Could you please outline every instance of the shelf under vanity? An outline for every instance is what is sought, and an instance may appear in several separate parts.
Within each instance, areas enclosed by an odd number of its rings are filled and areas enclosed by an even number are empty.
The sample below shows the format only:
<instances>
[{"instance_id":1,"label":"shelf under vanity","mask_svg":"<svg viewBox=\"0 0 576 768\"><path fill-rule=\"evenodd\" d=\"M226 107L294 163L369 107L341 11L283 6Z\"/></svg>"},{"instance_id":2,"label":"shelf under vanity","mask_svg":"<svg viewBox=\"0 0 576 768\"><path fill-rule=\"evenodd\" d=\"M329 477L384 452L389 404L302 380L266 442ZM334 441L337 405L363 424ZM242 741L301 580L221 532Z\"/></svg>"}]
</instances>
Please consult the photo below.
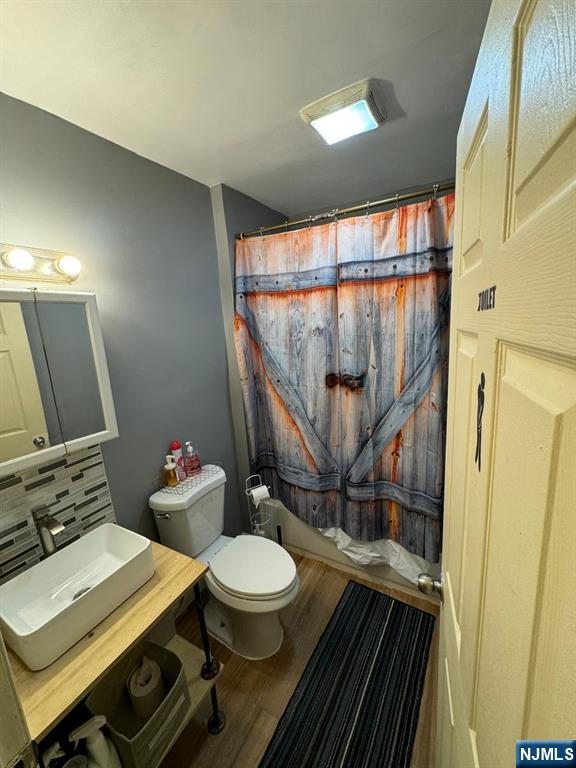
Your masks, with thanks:
<instances>
[{"instance_id":1,"label":"shelf under vanity","mask_svg":"<svg viewBox=\"0 0 576 768\"><path fill-rule=\"evenodd\" d=\"M9 655L16 687L32 739L38 742L50 732L90 691L123 656L128 653L183 596L198 583L207 570L205 565L152 541L155 575L89 633L52 664L40 671L30 671L12 651ZM187 713L180 723L166 751L172 746L191 719L200 704L217 680L219 675L207 680L200 675L205 658L204 651L176 634L166 645L182 662L191 702Z\"/></svg>"}]
</instances>

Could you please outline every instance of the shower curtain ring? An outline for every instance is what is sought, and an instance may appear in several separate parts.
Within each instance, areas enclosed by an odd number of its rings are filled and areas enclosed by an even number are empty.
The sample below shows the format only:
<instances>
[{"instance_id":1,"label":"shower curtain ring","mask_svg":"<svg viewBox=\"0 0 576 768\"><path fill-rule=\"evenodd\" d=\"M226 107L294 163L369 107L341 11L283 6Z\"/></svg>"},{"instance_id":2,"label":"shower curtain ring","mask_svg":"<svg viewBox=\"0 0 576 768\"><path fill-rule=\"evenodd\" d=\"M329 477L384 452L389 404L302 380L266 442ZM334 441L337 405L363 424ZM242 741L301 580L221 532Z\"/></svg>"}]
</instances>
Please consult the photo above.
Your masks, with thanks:
<instances>
[{"instance_id":1,"label":"shower curtain ring","mask_svg":"<svg viewBox=\"0 0 576 768\"><path fill-rule=\"evenodd\" d=\"M399 205L398 203L399 195L397 192L395 195L395 206L396 210L398 209Z\"/></svg>"},{"instance_id":2,"label":"shower curtain ring","mask_svg":"<svg viewBox=\"0 0 576 768\"><path fill-rule=\"evenodd\" d=\"M263 235L263 231L264 227L262 225L259 229L260 233L261 238Z\"/></svg>"},{"instance_id":3,"label":"shower curtain ring","mask_svg":"<svg viewBox=\"0 0 576 768\"><path fill-rule=\"evenodd\" d=\"M335 208L333 212L334 219L334 223L336 223L338 222L338 218L339 210L338 208Z\"/></svg>"},{"instance_id":4,"label":"shower curtain ring","mask_svg":"<svg viewBox=\"0 0 576 768\"><path fill-rule=\"evenodd\" d=\"M310 214L308 217L308 229L312 228L311 227L312 221L312 217Z\"/></svg>"},{"instance_id":5,"label":"shower curtain ring","mask_svg":"<svg viewBox=\"0 0 576 768\"><path fill-rule=\"evenodd\" d=\"M365 218L368 219L369 215L370 202L371 201L367 200L366 205L366 209Z\"/></svg>"},{"instance_id":6,"label":"shower curtain ring","mask_svg":"<svg viewBox=\"0 0 576 768\"><path fill-rule=\"evenodd\" d=\"M436 199L439 186L438 184L434 184L433 187L433 199Z\"/></svg>"},{"instance_id":7,"label":"shower curtain ring","mask_svg":"<svg viewBox=\"0 0 576 768\"><path fill-rule=\"evenodd\" d=\"M285 220L285 232L288 233L288 227L289 223L288 220L289 219Z\"/></svg>"}]
</instances>

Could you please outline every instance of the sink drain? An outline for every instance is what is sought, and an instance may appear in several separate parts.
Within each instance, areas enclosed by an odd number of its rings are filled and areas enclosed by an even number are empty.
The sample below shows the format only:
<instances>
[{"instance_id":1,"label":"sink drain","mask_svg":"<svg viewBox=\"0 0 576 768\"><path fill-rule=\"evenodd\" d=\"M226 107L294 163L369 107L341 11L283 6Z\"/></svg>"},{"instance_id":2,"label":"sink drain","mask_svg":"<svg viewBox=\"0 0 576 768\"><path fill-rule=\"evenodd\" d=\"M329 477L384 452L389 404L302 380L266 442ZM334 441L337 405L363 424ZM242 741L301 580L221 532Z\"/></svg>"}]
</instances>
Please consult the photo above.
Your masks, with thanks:
<instances>
[{"instance_id":1,"label":"sink drain","mask_svg":"<svg viewBox=\"0 0 576 768\"><path fill-rule=\"evenodd\" d=\"M73 601L77 600L79 598L86 593L92 588L90 585L79 590L73 595L72 600Z\"/></svg>"}]
</instances>

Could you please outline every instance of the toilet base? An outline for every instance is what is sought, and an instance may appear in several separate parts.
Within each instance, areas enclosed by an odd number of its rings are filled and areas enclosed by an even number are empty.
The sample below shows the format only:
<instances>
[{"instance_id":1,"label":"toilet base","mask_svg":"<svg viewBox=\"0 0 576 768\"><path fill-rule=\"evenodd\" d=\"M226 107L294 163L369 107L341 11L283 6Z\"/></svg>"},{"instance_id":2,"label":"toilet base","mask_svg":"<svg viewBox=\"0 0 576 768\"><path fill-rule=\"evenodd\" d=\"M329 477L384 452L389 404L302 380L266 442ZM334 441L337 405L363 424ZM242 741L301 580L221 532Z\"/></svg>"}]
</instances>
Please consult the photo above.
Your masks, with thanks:
<instances>
[{"instance_id":1,"label":"toilet base","mask_svg":"<svg viewBox=\"0 0 576 768\"><path fill-rule=\"evenodd\" d=\"M250 613L237 611L223 604L211 594L208 602L204 609L208 631L211 636L238 655L250 660L260 660L271 657L280 650L283 640L283 631L277 611L266 613Z\"/></svg>"}]
</instances>

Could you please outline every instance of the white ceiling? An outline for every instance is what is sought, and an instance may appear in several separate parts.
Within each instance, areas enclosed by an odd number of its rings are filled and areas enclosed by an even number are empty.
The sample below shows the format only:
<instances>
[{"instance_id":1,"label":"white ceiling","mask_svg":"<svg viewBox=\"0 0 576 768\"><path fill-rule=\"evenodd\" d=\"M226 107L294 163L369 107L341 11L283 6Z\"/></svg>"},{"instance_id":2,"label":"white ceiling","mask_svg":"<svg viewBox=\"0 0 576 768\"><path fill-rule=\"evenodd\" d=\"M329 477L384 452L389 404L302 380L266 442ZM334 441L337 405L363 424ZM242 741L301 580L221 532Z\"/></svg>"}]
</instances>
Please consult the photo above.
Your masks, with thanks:
<instances>
[{"instance_id":1,"label":"white ceiling","mask_svg":"<svg viewBox=\"0 0 576 768\"><path fill-rule=\"evenodd\" d=\"M87 0L0 0L0 90L46 110L152 160L209 185L224 182L287 214L349 202L445 178L453 173L456 134L489 6L489 0L238 0L227 1ZM298 110L306 104L365 76L387 80L388 106L393 118L379 129L328 148L299 117Z\"/></svg>"}]
</instances>

